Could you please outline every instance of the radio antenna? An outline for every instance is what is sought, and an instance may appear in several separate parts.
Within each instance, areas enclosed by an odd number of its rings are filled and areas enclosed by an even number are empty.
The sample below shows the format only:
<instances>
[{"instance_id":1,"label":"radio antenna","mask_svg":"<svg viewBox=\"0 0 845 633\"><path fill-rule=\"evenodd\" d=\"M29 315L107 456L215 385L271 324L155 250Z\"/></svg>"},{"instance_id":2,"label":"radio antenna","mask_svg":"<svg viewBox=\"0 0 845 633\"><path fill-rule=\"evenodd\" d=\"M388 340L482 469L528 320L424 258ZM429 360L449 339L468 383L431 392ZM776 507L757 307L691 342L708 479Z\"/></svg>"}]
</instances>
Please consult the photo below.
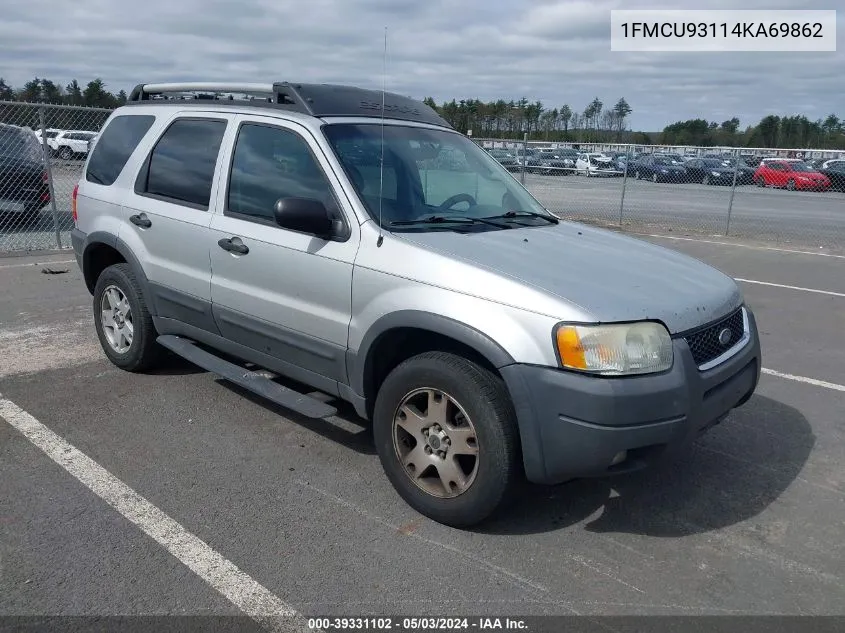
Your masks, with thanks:
<instances>
[{"instance_id":1,"label":"radio antenna","mask_svg":"<svg viewBox=\"0 0 845 633\"><path fill-rule=\"evenodd\" d=\"M384 31L383 66L382 91L381 126L381 138L380 177L379 200L379 234L377 242L377 247L381 246L383 242L382 213L383 203L383 187L384 165L384 129L385 107L386 78L387 54L387 26L385 26Z\"/></svg>"}]
</instances>

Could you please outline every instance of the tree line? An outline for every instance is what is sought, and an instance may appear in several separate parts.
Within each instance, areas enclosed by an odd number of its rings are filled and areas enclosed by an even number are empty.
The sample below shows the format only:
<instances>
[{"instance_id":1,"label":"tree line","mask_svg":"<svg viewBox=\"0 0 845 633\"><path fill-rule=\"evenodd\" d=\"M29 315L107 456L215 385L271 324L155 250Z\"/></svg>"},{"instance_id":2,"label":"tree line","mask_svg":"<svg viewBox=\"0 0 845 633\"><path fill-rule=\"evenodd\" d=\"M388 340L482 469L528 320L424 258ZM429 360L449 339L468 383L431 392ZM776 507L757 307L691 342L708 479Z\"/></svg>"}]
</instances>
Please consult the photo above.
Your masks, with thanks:
<instances>
[{"instance_id":1,"label":"tree line","mask_svg":"<svg viewBox=\"0 0 845 633\"><path fill-rule=\"evenodd\" d=\"M424 101L463 134L471 131L475 138L521 139L527 134L529 140L545 141L652 144L679 145L784 148L845 149L845 120L833 114L813 122L804 115L766 116L754 125L749 125L742 129L740 119L735 117L719 122L701 118L674 122L658 133L630 130L627 122L633 110L625 98L620 98L608 109L599 97L595 97L581 111L567 104L549 109L540 101L530 102L525 98L515 101L498 100L487 102L475 99L452 100L437 104L430 96Z\"/></svg>"},{"instance_id":2,"label":"tree line","mask_svg":"<svg viewBox=\"0 0 845 633\"><path fill-rule=\"evenodd\" d=\"M446 101L439 104L429 96L423 100L459 131L477 138L522 139L526 134L529 140L598 143L612 142L646 144L783 148L845 149L845 120L833 114L813 122L804 115L767 115L756 124L741 129L741 121L736 117L719 122L701 118L672 122L660 132L634 131L628 125L633 109L624 97L620 97L609 108L597 95L581 109L567 104L550 108L541 102L526 99L484 101L472 98ZM109 91L101 78L95 78L83 86L75 79L63 87L50 79L35 77L16 90L0 77L0 101L9 101L86 106L112 109L126 103L127 93L122 89L115 93Z\"/></svg>"},{"instance_id":3,"label":"tree line","mask_svg":"<svg viewBox=\"0 0 845 633\"><path fill-rule=\"evenodd\" d=\"M127 94L124 89L115 94L107 90L104 82L101 78L96 78L90 81L83 87L75 78L64 87L49 79L36 77L25 83L22 88L16 89L9 84L0 76L0 101L10 101L95 107L113 109L127 102Z\"/></svg>"}]
</instances>

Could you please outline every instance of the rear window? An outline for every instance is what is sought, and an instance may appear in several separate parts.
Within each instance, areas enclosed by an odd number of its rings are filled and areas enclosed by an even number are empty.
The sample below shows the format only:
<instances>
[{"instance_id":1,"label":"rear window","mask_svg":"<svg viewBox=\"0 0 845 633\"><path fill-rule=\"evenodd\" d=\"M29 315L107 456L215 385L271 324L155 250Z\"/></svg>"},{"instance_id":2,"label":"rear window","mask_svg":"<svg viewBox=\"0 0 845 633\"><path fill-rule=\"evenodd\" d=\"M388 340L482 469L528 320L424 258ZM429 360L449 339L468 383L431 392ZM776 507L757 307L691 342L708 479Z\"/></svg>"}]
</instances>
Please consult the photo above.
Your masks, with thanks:
<instances>
[{"instance_id":1,"label":"rear window","mask_svg":"<svg viewBox=\"0 0 845 633\"><path fill-rule=\"evenodd\" d=\"M105 128L97 141L87 167L86 176L87 181L109 186L115 182L135 149L156 120L154 115L120 115L111 120Z\"/></svg>"},{"instance_id":2,"label":"rear window","mask_svg":"<svg viewBox=\"0 0 845 633\"><path fill-rule=\"evenodd\" d=\"M8 127L0 127L0 157L38 161L42 159L42 152L40 143L32 131L24 129L10 126Z\"/></svg>"}]
</instances>

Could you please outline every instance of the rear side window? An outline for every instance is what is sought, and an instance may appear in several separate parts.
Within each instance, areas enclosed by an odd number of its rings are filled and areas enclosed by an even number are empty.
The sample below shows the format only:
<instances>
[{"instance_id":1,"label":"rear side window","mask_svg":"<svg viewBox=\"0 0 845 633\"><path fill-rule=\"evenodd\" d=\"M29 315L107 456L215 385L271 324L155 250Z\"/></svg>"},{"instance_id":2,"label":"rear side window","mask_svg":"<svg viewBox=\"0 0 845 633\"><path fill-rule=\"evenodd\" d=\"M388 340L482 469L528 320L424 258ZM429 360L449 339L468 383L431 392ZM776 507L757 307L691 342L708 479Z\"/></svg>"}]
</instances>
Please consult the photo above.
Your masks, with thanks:
<instances>
[{"instance_id":1,"label":"rear side window","mask_svg":"<svg viewBox=\"0 0 845 633\"><path fill-rule=\"evenodd\" d=\"M137 146L155 121L155 115L120 115L111 120L105 128L100 136L89 161L86 173L86 181L109 186L114 183Z\"/></svg>"},{"instance_id":2,"label":"rear side window","mask_svg":"<svg viewBox=\"0 0 845 633\"><path fill-rule=\"evenodd\" d=\"M227 124L226 120L208 119L184 119L177 120L170 125L158 141L149 158L147 166L140 175L142 179L139 193L160 197L173 202L207 210L209 205L212 185L219 152Z\"/></svg>"}]
</instances>

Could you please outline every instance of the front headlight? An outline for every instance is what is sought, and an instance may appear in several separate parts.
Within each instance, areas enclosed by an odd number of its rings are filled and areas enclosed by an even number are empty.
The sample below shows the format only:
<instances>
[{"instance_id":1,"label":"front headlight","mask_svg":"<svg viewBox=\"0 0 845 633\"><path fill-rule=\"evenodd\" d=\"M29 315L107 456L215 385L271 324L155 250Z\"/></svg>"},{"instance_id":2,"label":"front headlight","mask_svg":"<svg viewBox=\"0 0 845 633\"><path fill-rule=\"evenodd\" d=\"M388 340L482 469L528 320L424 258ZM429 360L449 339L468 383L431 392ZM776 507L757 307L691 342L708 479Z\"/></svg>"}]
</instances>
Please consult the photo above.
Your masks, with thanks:
<instances>
[{"instance_id":1,"label":"front headlight","mask_svg":"<svg viewBox=\"0 0 845 633\"><path fill-rule=\"evenodd\" d=\"M720 172L712 171L711 173L714 177L718 177L720 176Z\"/></svg>"},{"instance_id":2,"label":"front headlight","mask_svg":"<svg viewBox=\"0 0 845 633\"><path fill-rule=\"evenodd\" d=\"M637 322L625 324L595 325L580 325L560 324L555 328L554 336L559 362L563 368L601 375L618 376L660 372L671 368L673 360L673 348L671 338L665 327L656 322Z\"/></svg>"}]
</instances>

